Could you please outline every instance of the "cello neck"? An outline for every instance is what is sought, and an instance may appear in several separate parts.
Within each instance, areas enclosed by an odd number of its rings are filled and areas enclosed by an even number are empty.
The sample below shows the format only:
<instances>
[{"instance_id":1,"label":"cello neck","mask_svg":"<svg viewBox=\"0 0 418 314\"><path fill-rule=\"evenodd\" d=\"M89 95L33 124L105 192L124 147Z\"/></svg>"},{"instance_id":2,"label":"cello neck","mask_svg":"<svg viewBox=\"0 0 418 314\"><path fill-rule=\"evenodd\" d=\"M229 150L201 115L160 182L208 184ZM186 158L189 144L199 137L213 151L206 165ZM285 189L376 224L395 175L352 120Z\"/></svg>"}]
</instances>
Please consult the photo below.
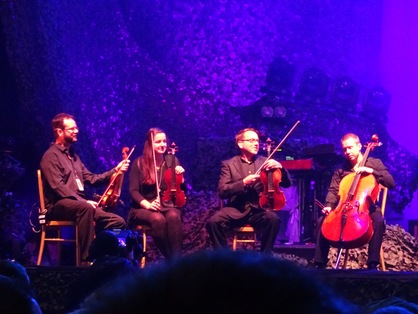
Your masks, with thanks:
<instances>
[{"instance_id":1,"label":"cello neck","mask_svg":"<svg viewBox=\"0 0 418 314\"><path fill-rule=\"evenodd\" d=\"M373 135L372 140L373 142L368 143L367 146L365 153L363 154L363 158L359 164L358 167L364 167L370 152L374 147L383 145L379 141L378 143L378 139L377 135ZM354 196L359 182L361 177L361 173L357 173L354 178L348 193L348 199L351 200Z\"/></svg>"}]
</instances>

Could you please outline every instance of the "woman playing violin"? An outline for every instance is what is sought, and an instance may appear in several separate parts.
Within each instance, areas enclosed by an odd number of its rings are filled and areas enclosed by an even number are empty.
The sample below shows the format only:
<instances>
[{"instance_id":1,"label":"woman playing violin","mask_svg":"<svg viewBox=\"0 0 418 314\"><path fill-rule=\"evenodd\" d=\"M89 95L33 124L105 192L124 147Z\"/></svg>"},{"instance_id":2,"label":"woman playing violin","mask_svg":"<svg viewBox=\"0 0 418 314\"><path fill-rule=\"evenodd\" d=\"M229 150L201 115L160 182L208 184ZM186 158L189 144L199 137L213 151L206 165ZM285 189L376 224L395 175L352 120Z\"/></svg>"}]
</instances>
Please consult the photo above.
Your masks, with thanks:
<instances>
[{"instance_id":1,"label":"woman playing violin","mask_svg":"<svg viewBox=\"0 0 418 314\"><path fill-rule=\"evenodd\" d=\"M358 136L352 133L348 133L343 136L341 140L342 151L347 160L337 169L334 171L322 211L326 215L336 208L340 200L339 197L340 183L345 176L352 174L373 175L377 184L381 184L390 189L395 187L394 179L380 159L371 157L364 161L364 156L361 152L362 145ZM380 259L380 248L383 240L383 236L385 229L385 225L381 210L373 204L369 209L369 213L372 221L373 234L369 242L368 251L368 262L367 260L368 269L376 269ZM325 216L319 218L317 226L319 227L317 231L314 261L317 268L325 268L327 264L330 245L329 241L324 237L320 229Z\"/></svg>"},{"instance_id":2,"label":"woman playing violin","mask_svg":"<svg viewBox=\"0 0 418 314\"><path fill-rule=\"evenodd\" d=\"M150 128L147 133L142 155L133 161L129 179L129 188L132 201L132 207L128 215L128 226L132 228L139 224L145 224L151 226L153 231L152 234L154 242L162 254L168 260L180 255L182 250L183 232L181 208L177 208L173 202L162 202L162 194L168 187L164 179L166 171L171 167L171 162L175 162L175 171L176 175L184 174L185 170L179 163L177 157L172 158L168 158L167 154L167 138L165 132L157 128ZM186 187L183 179L181 183L181 187L184 191Z\"/></svg>"},{"instance_id":3,"label":"woman playing violin","mask_svg":"<svg viewBox=\"0 0 418 314\"><path fill-rule=\"evenodd\" d=\"M240 151L240 154L228 160L222 162L220 179L218 185L218 189L219 195L222 200L227 199L227 204L207 220L206 228L213 244L215 248L220 248L227 247L227 237L226 233L227 229L241 226L249 224L255 228L255 230L261 233L261 252L266 253L271 253L276 238L279 231L280 224L280 220L278 216L273 210L269 210L261 207L259 202L260 194L263 190L263 184L260 180L260 176L256 171L261 167L266 170L271 169L280 169L282 172L282 179L280 183L281 187L289 187L291 183L289 174L278 161L257 155L259 150L259 136L257 131L251 128L247 128L238 132L235 137L235 141Z\"/></svg>"}]
</instances>

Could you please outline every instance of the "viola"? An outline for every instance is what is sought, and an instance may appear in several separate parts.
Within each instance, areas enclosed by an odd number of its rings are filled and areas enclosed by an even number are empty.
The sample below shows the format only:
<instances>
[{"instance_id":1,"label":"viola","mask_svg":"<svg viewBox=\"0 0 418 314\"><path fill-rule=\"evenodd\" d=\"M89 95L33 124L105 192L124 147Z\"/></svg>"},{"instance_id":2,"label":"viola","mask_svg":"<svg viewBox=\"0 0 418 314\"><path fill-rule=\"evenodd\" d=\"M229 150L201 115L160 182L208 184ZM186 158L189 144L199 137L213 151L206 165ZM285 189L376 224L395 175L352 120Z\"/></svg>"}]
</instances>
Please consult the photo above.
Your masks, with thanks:
<instances>
[{"instance_id":1,"label":"viola","mask_svg":"<svg viewBox=\"0 0 418 314\"><path fill-rule=\"evenodd\" d=\"M286 203L286 199L284 193L280 189L279 185L282 180L282 173L280 169L272 169L268 171L261 169L260 175L260 179L263 184L263 192L260 193L259 203L262 208L266 209L279 210L283 208ZM270 156L272 146L274 142L268 137L265 144L265 148Z\"/></svg>"},{"instance_id":2,"label":"viola","mask_svg":"<svg viewBox=\"0 0 418 314\"><path fill-rule=\"evenodd\" d=\"M98 202L99 206L105 210L109 211L115 209L119 201L122 185L123 185L124 173L120 169L113 174L110 180L110 183ZM123 161L128 160L135 148L135 146L129 151L129 147L124 147L122 150Z\"/></svg>"},{"instance_id":3,"label":"viola","mask_svg":"<svg viewBox=\"0 0 418 314\"><path fill-rule=\"evenodd\" d=\"M324 237L335 247L348 249L353 248L360 247L368 243L373 235L373 230L372 221L369 212L370 206L376 201L379 191L379 186L375 178L372 174L362 174L350 173L341 180L339 188L339 193L340 201L336 208L325 217L321 227L321 231ZM368 157L369 153L374 147L382 145L378 140L378 135L372 135L372 142L368 143L367 148L359 167L363 167Z\"/></svg>"},{"instance_id":4,"label":"viola","mask_svg":"<svg viewBox=\"0 0 418 314\"><path fill-rule=\"evenodd\" d=\"M175 171L176 164L175 163L175 154L178 150L178 146L173 142L168 150L168 155L171 159L171 164L164 174L164 178L167 186L167 189L163 192L162 201L167 204L174 204L174 206L179 208L185 205L186 197L184 191L180 188L183 181L183 174L176 174Z\"/></svg>"}]
</instances>

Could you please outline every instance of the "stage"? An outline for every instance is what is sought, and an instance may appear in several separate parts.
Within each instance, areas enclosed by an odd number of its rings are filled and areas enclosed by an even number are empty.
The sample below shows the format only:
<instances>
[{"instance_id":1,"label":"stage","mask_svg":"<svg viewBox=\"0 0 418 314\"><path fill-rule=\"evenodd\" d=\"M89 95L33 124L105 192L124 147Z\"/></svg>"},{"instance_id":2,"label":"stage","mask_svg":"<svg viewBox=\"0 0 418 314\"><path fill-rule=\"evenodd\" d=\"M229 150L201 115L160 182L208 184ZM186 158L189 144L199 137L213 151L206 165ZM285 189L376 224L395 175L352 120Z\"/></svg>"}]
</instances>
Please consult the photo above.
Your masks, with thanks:
<instances>
[{"instance_id":1,"label":"stage","mask_svg":"<svg viewBox=\"0 0 418 314\"><path fill-rule=\"evenodd\" d=\"M318 278L329 286L337 293L357 304L361 306L365 306L369 303L379 301L386 298L396 296L412 302L418 301L418 272L377 271L359 270L336 270L332 269L320 270L310 268L306 266L307 272ZM87 271L89 268L73 267L54 267L40 266L27 268L32 284L37 294L37 299L42 309L44 314L52 314L65 313L64 305L66 301L67 294L72 285L80 275ZM287 249L289 253L292 249L290 246ZM296 250L305 250L304 253L307 253L306 248Z\"/></svg>"}]
</instances>

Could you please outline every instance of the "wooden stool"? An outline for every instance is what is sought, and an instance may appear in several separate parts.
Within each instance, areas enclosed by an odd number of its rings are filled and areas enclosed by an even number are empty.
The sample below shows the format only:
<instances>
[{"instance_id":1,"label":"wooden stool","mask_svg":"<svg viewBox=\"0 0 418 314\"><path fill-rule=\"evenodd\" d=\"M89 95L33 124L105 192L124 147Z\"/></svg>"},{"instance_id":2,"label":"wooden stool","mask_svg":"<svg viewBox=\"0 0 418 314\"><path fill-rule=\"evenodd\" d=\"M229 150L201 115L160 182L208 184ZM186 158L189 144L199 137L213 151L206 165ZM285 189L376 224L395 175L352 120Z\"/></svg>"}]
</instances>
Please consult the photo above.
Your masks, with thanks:
<instances>
[{"instance_id":1,"label":"wooden stool","mask_svg":"<svg viewBox=\"0 0 418 314\"><path fill-rule=\"evenodd\" d=\"M140 268L144 268L146 263L147 245L147 236L150 236L151 232L152 234L152 229L150 226L146 225L137 225L136 230L142 234L142 255L140 261Z\"/></svg>"},{"instance_id":2,"label":"wooden stool","mask_svg":"<svg viewBox=\"0 0 418 314\"><path fill-rule=\"evenodd\" d=\"M254 229L250 225L246 225L241 227L233 229L234 234L232 244L232 250L236 252L237 244L238 243L251 243L254 250L256 247L256 234Z\"/></svg>"}]
</instances>

